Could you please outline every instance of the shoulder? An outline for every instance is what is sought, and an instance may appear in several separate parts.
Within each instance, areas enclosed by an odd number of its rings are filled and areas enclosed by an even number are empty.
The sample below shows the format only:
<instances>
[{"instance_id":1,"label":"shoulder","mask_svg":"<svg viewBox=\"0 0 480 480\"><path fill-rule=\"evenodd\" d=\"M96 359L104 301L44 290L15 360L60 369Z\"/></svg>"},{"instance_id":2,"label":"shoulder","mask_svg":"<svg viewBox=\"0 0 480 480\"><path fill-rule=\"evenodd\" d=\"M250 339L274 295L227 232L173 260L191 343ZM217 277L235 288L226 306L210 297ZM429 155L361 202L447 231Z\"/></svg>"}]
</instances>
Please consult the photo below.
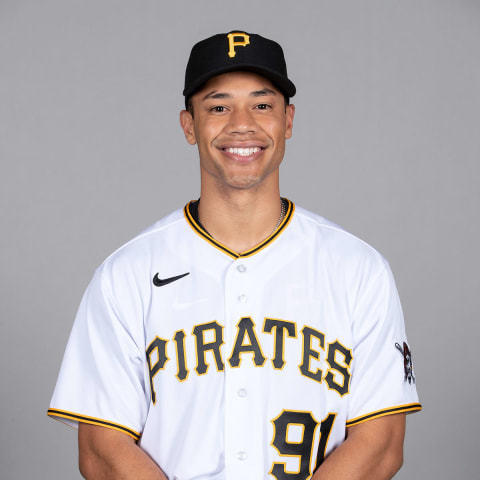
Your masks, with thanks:
<instances>
[{"instance_id":1,"label":"shoulder","mask_svg":"<svg viewBox=\"0 0 480 480\"><path fill-rule=\"evenodd\" d=\"M372 246L335 223L322 216L300 207L296 206L295 213L294 234L301 238L309 244L320 258L334 268L353 273L361 272L370 276L382 273L388 265L387 260Z\"/></svg>"},{"instance_id":2,"label":"shoulder","mask_svg":"<svg viewBox=\"0 0 480 480\"><path fill-rule=\"evenodd\" d=\"M163 252L168 252L168 250L174 246L178 238L183 235L186 225L184 217L183 209L178 209L159 220L122 245L106 258L98 268L96 272L106 279L113 278L118 278L118 276L131 275L134 277L138 274L142 275L151 269L152 262Z\"/></svg>"},{"instance_id":3,"label":"shoulder","mask_svg":"<svg viewBox=\"0 0 480 480\"><path fill-rule=\"evenodd\" d=\"M321 249L326 249L331 253L347 257L355 257L357 256L368 257L375 261L383 263L387 260L373 247L369 244L355 235L349 232L342 227L322 216L300 207L295 206L295 217L303 235L309 238Z\"/></svg>"}]
</instances>

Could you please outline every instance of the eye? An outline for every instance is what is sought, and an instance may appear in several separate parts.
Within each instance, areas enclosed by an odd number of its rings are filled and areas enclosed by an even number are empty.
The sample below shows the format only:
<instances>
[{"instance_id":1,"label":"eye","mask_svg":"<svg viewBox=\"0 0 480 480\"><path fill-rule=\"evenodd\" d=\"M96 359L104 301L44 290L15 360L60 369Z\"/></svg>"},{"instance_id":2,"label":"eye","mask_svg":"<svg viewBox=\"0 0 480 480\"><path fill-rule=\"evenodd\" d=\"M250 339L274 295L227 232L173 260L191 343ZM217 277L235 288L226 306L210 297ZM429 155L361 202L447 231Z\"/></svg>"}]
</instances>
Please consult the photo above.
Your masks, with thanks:
<instances>
[{"instance_id":1,"label":"eye","mask_svg":"<svg viewBox=\"0 0 480 480\"><path fill-rule=\"evenodd\" d=\"M271 105L264 103L260 104L259 103L256 107L257 109L262 110L266 110L271 108Z\"/></svg>"},{"instance_id":2,"label":"eye","mask_svg":"<svg viewBox=\"0 0 480 480\"><path fill-rule=\"evenodd\" d=\"M211 108L210 107L210 111L216 113L222 113L226 110L224 106L218 105L219 106L215 106Z\"/></svg>"}]
</instances>

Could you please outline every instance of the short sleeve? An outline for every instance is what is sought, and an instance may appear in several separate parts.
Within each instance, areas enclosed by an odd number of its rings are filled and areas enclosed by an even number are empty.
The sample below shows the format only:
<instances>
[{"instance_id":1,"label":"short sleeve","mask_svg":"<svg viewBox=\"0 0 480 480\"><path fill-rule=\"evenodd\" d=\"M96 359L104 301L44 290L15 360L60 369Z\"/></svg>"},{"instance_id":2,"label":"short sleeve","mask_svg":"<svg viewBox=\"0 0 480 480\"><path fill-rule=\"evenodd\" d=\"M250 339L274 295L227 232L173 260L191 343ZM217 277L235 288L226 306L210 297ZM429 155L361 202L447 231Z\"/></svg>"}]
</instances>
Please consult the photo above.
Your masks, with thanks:
<instances>
[{"instance_id":1,"label":"short sleeve","mask_svg":"<svg viewBox=\"0 0 480 480\"><path fill-rule=\"evenodd\" d=\"M82 422L99 425L123 432L138 440L147 416L149 393L145 375L144 333L142 329L143 321L135 311L137 307L125 287L116 285L114 296L109 276L100 268L95 274L82 299L66 349L57 382L48 412L49 415L74 427L78 427L78 422Z\"/></svg>"},{"instance_id":2,"label":"short sleeve","mask_svg":"<svg viewBox=\"0 0 480 480\"><path fill-rule=\"evenodd\" d=\"M371 281L366 284L355 308L353 316L353 337L354 341L351 389L347 426L352 426L374 418L391 414L421 410L416 389L416 380L411 355L406 336L402 309L393 277L389 266L385 261L382 270Z\"/></svg>"}]
</instances>

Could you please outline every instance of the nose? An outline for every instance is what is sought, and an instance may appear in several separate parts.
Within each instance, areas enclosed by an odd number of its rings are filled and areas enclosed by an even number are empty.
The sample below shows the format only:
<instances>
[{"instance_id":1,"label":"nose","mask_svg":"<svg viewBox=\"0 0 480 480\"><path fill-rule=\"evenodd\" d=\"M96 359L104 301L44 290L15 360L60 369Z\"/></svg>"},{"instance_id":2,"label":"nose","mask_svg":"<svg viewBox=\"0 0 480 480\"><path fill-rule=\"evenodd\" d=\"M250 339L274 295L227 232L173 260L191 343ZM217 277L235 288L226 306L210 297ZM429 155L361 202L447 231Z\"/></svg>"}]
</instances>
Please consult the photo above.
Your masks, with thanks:
<instances>
[{"instance_id":1,"label":"nose","mask_svg":"<svg viewBox=\"0 0 480 480\"><path fill-rule=\"evenodd\" d=\"M251 111L247 108L240 108L232 111L230 115L228 126L229 133L234 134L238 134L255 133L257 129L256 122L254 116Z\"/></svg>"}]
</instances>

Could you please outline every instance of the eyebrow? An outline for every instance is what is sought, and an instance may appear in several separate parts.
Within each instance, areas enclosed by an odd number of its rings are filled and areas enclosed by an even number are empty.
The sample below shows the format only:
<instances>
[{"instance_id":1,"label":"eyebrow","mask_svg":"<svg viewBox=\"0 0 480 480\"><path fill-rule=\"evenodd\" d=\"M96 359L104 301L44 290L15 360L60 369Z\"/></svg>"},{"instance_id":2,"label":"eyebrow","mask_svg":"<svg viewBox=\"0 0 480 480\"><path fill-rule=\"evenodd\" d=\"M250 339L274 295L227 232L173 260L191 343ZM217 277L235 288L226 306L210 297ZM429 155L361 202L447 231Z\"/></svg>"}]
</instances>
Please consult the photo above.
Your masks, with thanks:
<instances>
[{"instance_id":1,"label":"eyebrow","mask_svg":"<svg viewBox=\"0 0 480 480\"><path fill-rule=\"evenodd\" d=\"M231 94L216 91L212 91L205 95L202 99L202 101L209 99L224 99L229 98L227 99L233 98ZM249 94L249 96L256 97L266 96L271 95L278 95L274 90L267 88L263 89L254 91Z\"/></svg>"},{"instance_id":2,"label":"eyebrow","mask_svg":"<svg viewBox=\"0 0 480 480\"><path fill-rule=\"evenodd\" d=\"M203 97L202 101L203 101L210 98L215 99L221 99L228 98L232 98L230 94L218 92L216 91L212 91Z\"/></svg>"},{"instance_id":3,"label":"eyebrow","mask_svg":"<svg viewBox=\"0 0 480 480\"><path fill-rule=\"evenodd\" d=\"M263 88L265 89L255 91L250 94L250 96L258 97L262 96L275 95L276 97L277 93L275 91L268 88Z\"/></svg>"}]
</instances>

